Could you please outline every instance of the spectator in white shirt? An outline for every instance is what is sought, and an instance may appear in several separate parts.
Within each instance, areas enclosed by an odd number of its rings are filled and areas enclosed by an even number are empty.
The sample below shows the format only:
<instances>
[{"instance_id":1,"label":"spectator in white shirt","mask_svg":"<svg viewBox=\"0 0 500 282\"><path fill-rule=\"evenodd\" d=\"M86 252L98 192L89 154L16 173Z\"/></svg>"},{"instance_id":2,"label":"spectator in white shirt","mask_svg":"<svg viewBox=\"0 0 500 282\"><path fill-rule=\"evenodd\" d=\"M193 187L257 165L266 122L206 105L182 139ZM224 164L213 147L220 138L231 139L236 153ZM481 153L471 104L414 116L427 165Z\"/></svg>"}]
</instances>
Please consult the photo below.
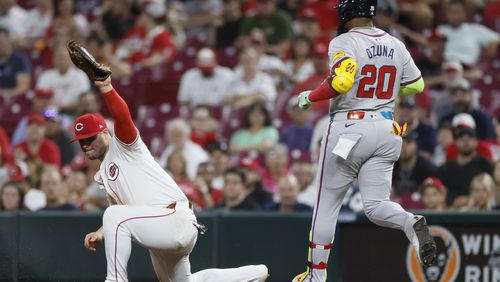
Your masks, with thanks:
<instances>
[{"instance_id":1,"label":"spectator in white shirt","mask_svg":"<svg viewBox=\"0 0 500 282\"><path fill-rule=\"evenodd\" d=\"M196 65L196 67L189 70L184 73L181 79L178 100L181 105L188 105L193 108L199 105L216 106L220 106L225 98L229 93L229 86L234 77L234 75L231 69L217 65L215 54L210 48L204 48L198 51Z\"/></svg>"},{"instance_id":2,"label":"spectator in white shirt","mask_svg":"<svg viewBox=\"0 0 500 282\"><path fill-rule=\"evenodd\" d=\"M192 180L196 178L197 169L199 164L208 161L209 157L206 151L204 151L202 147L190 140L190 128L184 119L177 118L170 121L166 126L166 137L170 144L164 150L158 162L163 167L165 167L169 156L176 150L180 150L186 161L186 167L188 178Z\"/></svg>"},{"instance_id":3,"label":"spectator in white shirt","mask_svg":"<svg viewBox=\"0 0 500 282\"><path fill-rule=\"evenodd\" d=\"M28 41L41 38L45 36L48 28L50 27L54 15L53 0L35 0L34 2L35 6L27 12L28 17L25 24L26 26L26 38Z\"/></svg>"},{"instance_id":4,"label":"spectator in white shirt","mask_svg":"<svg viewBox=\"0 0 500 282\"><path fill-rule=\"evenodd\" d=\"M44 89L51 90L54 94L53 102L55 106L59 107L60 111L69 112L74 112L77 107L79 95L90 90L90 81L84 72L74 66L71 61L65 46L59 45L54 48L53 62L54 67L41 73L37 82L36 87L38 89Z\"/></svg>"},{"instance_id":5,"label":"spectator in white shirt","mask_svg":"<svg viewBox=\"0 0 500 282\"><path fill-rule=\"evenodd\" d=\"M465 0L450 0L446 6L447 24L439 26L440 31L445 35L447 39L445 53L445 59L450 60L457 60L467 66L474 66L480 58L482 49L486 49L487 55L491 57L495 56L497 48L500 38L499 34L480 24L465 22L467 17Z\"/></svg>"},{"instance_id":6,"label":"spectator in white shirt","mask_svg":"<svg viewBox=\"0 0 500 282\"><path fill-rule=\"evenodd\" d=\"M226 99L234 108L238 109L246 107L257 101L261 101L266 102L269 108L273 107L277 94L276 88L273 79L267 74L259 70L258 65L259 54L253 48L247 48L240 54L240 63L242 67L242 71L240 74L236 74L236 77L231 84L230 89L230 94Z\"/></svg>"},{"instance_id":7,"label":"spectator in white shirt","mask_svg":"<svg viewBox=\"0 0 500 282\"><path fill-rule=\"evenodd\" d=\"M284 81L288 79L291 74L288 69L286 65L279 57L266 54L267 41L265 36L260 30L256 30L251 33L249 38L250 42L250 47L256 51L258 55L258 66L259 70L268 74L272 77L276 85L281 85ZM235 72L238 76L243 72L243 68L241 64L235 68Z\"/></svg>"},{"instance_id":8,"label":"spectator in white shirt","mask_svg":"<svg viewBox=\"0 0 500 282\"><path fill-rule=\"evenodd\" d=\"M27 11L17 5L15 0L2 0L0 3L1 16L0 17L0 26L4 27L8 30L13 41L14 45L18 45L16 43L26 36L26 21L28 17Z\"/></svg>"},{"instance_id":9,"label":"spectator in white shirt","mask_svg":"<svg viewBox=\"0 0 500 282\"><path fill-rule=\"evenodd\" d=\"M312 42L307 36L303 35L298 35L292 40L291 57L288 61L286 65L288 71L291 75L290 80L294 85L298 85L306 80L315 73L314 65L311 60L312 48Z\"/></svg>"}]
</instances>

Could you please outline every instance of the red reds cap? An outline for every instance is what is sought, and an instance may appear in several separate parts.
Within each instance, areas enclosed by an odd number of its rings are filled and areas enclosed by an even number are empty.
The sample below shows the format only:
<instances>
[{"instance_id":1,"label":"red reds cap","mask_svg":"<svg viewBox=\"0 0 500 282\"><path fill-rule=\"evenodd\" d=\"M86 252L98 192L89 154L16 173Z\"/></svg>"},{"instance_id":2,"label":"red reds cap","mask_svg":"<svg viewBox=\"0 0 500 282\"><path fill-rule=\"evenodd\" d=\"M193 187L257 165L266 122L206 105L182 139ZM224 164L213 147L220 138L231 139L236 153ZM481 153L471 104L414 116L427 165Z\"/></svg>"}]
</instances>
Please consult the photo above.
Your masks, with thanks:
<instances>
[{"instance_id":1,"label":"red reds cap","mask_svg":"<svg viewBox=\"0 0 500 282\"><path fill-rule=\"evenodd\" d=\"M27 123L30 124L34 122L40 125L44 125L45 123L45 119L41 115L34 113L30 114L29 114L27 118Z\"/></svg>"},{"instance_id":2,"label":"red reds cap","mask_svg":"<svg viewBox=\"0 0 500 282\"><path fill-rule=\"evenodd\" d=\"M300 14L300 18L307 21L307 20L312 21L318 21L318 17L316 12L313 9L309 8L305 8L307 9L303 9Z\"/></svg>"},{"instance_id":3,"label":"red reds cap","mask_svg":"<svg viewBox=\"0 0 500 282\"><path fill-rule=\"evenodd\" d=\"M35 92L35 96L41 98L49 98L53 97L53 93L52 90L48 89L36 89Z\"/></svg>"},{"instance_id":4,"label":"red reds cap","mask_svg":"<svg viewBox=\"0 0 500 282\"><path fill-rule=\"evenodd\" d=\"M70 141L73 142L79 140L88 138L96 135L101 132L105 129L107 129L107 127L103 117L101 115L88 113L78 117L73 126L75 138Z\"/></svg>"},{"instance_id":5,"label":"red reds cap","mask_svg":"<svg viewBox=\"0 0 500 282\"><path fill-rule=\"evenodd\" d=\"M245 157L240 160L240 167L242 167L252 171L260 173L261 171L261 167L256 159L248 157Z\"/></svg>"},{"instance_id":6,"label":"red reds cap","mask_svg":"<svg viewBox=\"0 0 500 282\"><path fill-rule=\"evenodd\" d=\"M435 177L427 177L422 183L422 189L421 187L422 192L428 187L432 186L435 187L442 193L446 192L446 188L445 187L439 179Z\"/></svg>"},{"instance_id":7,"label":"red reds cap","mask_svg":"<svg viewBox=\"0 0 500 282\"><path fill-rule=\"evenodd\" d=\"M7 171L9 179L16 182L25 180L26 177L29 172L27 167L23 162L23 168L20 164L14 163L10 163L7 168Z\"/></svg>"}]
</instances>

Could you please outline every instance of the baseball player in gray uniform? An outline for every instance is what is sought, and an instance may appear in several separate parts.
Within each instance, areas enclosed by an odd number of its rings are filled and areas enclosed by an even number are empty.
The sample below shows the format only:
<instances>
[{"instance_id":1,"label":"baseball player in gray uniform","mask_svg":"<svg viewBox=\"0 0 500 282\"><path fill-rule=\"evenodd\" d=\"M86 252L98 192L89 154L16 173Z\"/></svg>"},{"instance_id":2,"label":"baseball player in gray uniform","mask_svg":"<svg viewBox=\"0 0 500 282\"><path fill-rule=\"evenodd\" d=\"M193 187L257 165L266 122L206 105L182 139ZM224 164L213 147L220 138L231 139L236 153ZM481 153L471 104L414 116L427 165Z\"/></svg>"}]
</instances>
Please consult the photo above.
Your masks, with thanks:
<instances>
[{"instance_id":1,"label":"baseball player in gray uniform","mask_svg":"<svg viewBox=\"0 0 500 282\"><path fill-rule=\"evenodd\" d=\"M436 258L436 245L429 231L424 217L407 212L398 204L390 201L391 181L394 162L399 158L403 136L407 129L406 125L401 126L392 119L396 97L420 93L425 86L419 70L402 42L374 26L372 20L375 15L377 0L341 0L338 6L340 22L339 35L331 41L329 46L330 74L320 86L312 91L306 91L299 94L298 105L303 109L308 109L312 102L329 99L331 104L330 111L331 121L323 136L316 183L318 190L311 226L308 262L307 270L293 279L294 282L305 281L326 281L329 251L332 247L336 224L341 204L351 182L357 177L366 215L373 222L378 225L402 230L416 249L422 265L427 266L435 264Z\"/></svg>"}]
</instances>

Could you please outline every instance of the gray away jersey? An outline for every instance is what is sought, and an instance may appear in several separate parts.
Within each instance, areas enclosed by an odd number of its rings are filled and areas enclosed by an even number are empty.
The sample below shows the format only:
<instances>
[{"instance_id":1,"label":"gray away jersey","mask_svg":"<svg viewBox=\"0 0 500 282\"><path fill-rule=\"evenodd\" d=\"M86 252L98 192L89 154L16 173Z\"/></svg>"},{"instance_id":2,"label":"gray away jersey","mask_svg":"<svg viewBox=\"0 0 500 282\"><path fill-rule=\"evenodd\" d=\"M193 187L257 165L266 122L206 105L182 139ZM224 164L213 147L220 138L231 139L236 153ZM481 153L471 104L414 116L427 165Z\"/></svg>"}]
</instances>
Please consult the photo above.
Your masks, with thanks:
<instances>
[{"instance_id":1,"label":"gray away jersey","mask_svg":"<svg viewBox=\"0 0 500 282\"><path fill-rule=\"evenodd\" d=\"M355 28L333 39L329 45L330 69L343 59L350 57L356 61L358 65L353 86L349 91L335 98L330 100L330 113L357 110L375 110L394 111L395 101L401 86L413 83L420 78L421 74L403 43L394 37L377 28Z\"/></svg>"}]
</instances>

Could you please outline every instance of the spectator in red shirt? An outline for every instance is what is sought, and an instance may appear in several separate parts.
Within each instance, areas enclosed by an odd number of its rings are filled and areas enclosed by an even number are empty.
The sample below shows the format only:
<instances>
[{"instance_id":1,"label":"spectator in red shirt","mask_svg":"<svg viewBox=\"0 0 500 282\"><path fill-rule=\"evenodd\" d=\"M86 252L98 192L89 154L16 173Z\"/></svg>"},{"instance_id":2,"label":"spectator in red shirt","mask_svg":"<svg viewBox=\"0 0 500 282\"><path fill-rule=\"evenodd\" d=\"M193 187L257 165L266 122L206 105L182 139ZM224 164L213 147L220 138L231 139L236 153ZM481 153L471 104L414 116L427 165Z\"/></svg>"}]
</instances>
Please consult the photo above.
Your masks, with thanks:
<instances>
[{"instance_id":1,"label":"spectator in red shirt","mask_svg":"<svg viewBox=\"0 0 500 282\"><path fill-rule=\"evenodd\" d=\"M310 10L314 11L315 16L319 23L322 33L331 37L331 36L336 30L339 24L338 12L335 9L335 1L329 0L308 0L302 5L301 9L301 13L304 13L305 10Z\"/></svg>"},{"instance_id":2,"label":"spectator in red shirt","mask_svg":"<svg viewBox=\"0 0 500 282\"><path fill-rule=\"evenodd\" d=\"M8 162L12 161L12 156L9 148L10 144L10 140L2 126L0 126L0 167L4 166Z\"/></svg>"},{"instance_id":3,"label":"spectator in red shirt","mask_svg":"<svg viewBox=\"0 0 500 282\"><path fill-rule=\"evenodd\" d=\"M214 187L212 183L215 175L214 174L215 170L214 165L209 162L204 162L198 165L197 177L195 181L199 192L203 198L203 202L202 202L200 207L203 209L210 209L222 202L224 198L224 194L221 188L218 189Z\"/></svg>"},{"instance_id":4,"label":"spectator in red shirt","mask_svg":"<svg viewBox=\"0 0 500 282\"><path fill-rule=\"evenodd\" d=\"M117 57L133 65L137 64L146 67L150 67L166 63L173 59L175 54L175 47L172 41L170 34L164 25L166 18L166 8L163 3L153 2L146 2L141 13L138 18L135 26L128 34L124 40L119 46L115 53Z\"/></svg>"},{"instance_id":5,"label":"spectator in red shirt","mask_svg":"<svg viewBox=\"0 0 500 282\"><path fill-rule=\"evenodd\" d=\"M279 187L279 179L285 176L291 175L293 173L289 167L288 149L286 145L282 144L277 144L270 148L266 151L265 156L266 169L263 174L263 180L264 188L268 191L274 194L278 193Z\"/></svg>"},{"instance_id":6,"label":"spectator in red shirt","mask_svg":"<svg viewBox=\"0 0 500 282\"><path fill-rule=\"evenodd\" d=\"M219 139L218 133L219 125L218 121L213 118L211 112L210 107L201 105L195 108L192 114L191 121L191 140L199 145L204 148L211 143L217 142Z\"/></svg>"},{"instance_id":7,"label":"spectator in red shirt","mask_svg":"<svg viewBox=\"0 0 500 282\"><path fill-rule=\"evenodd\" d=\"M45 137L45 120L40 114L30 114L28 117L27 136L27 140L15 146L14 154L16 158L23 159L30 157L37 157L41 159L43 163L55 165L60 167L61 163L61 154L56 144Z\"/></svg>"}]
</instances>

